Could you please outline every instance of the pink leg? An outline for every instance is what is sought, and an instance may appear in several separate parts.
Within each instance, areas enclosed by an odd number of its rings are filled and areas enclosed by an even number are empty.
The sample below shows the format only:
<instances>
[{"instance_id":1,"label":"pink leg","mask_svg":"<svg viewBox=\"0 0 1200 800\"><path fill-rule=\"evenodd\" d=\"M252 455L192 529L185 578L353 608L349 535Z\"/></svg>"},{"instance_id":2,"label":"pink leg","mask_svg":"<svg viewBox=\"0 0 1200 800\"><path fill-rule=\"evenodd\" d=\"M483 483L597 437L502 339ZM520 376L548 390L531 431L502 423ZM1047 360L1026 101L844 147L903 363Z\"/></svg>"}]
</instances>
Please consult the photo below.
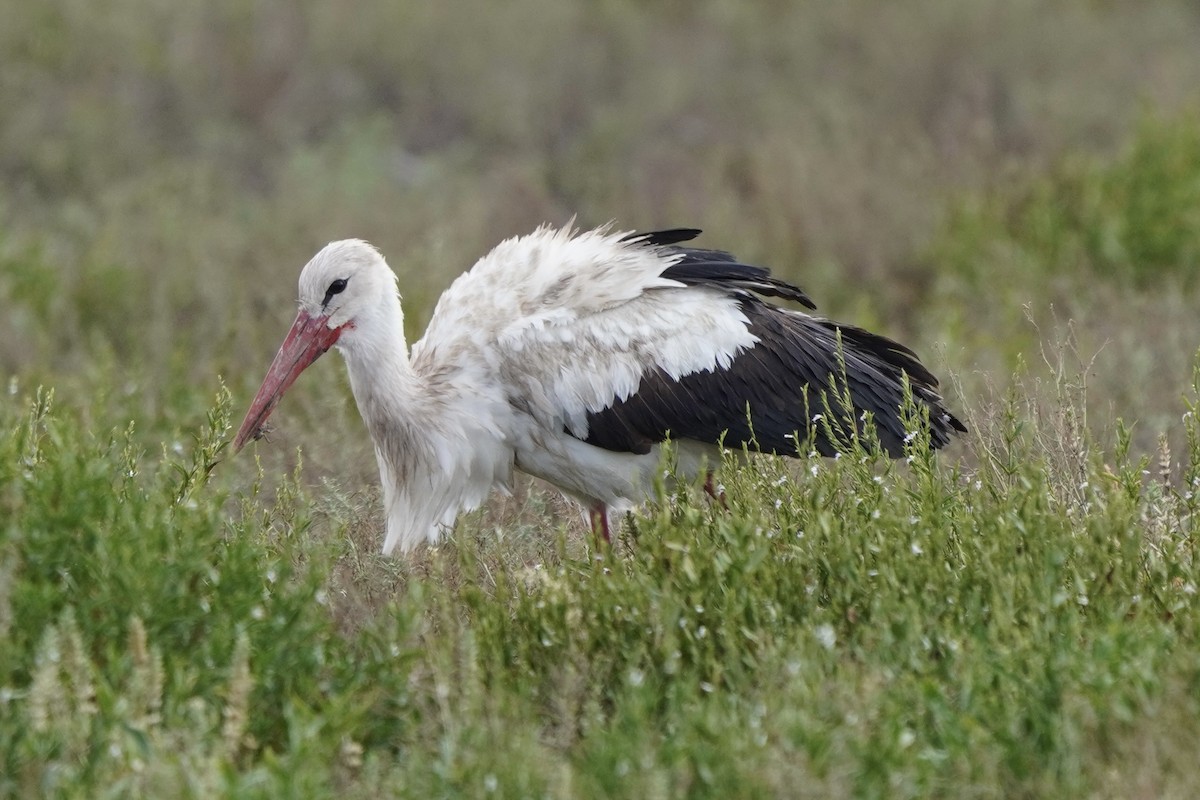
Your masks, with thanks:
<instances>
[{"instance_id":1,"label":"pink leg","mask_svg":"<svg viewBox=\"0 0 1200 800\"><path fill-rule=\"evenodd\" d=\"M598 503L590 509L589 514L593 532L598 533L602 536L605 542L611 544L611 538L608 519L607 509L603 503Z\"/></svg>"},{"instance_id":2,"label":"pink leg","mask_svg":"<svg viewBox=\"0 0 1200 800\"><path fill-rule=\"evenodd\" d=\"M704 490L711 498L719 503L724 510L729 511L724 490L718 491L714 481L714 473L711 471L707 471L706 478L704 485Z\"/></svg>"}]
</instances>

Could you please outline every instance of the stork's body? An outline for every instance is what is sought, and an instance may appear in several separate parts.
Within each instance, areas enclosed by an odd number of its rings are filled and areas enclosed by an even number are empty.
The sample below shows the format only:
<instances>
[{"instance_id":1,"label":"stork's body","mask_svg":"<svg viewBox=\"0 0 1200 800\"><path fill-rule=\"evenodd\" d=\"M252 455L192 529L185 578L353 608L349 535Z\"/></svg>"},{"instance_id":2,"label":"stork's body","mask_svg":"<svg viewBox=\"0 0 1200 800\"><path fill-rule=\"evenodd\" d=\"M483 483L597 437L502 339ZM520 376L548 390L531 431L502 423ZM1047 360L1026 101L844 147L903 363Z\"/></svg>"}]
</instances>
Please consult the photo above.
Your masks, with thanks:
<instances>
[{"instance_id":1,"label":"stork's body","mask_svg":"<svg viewBox=\"0 0 1200 800\"><path fill-rule=\"evenodd\" d=\"M695 471L716 460L719 444L795 455L814 414L829 413L823 393L848 389L856 419L851 421L834 399L828 405L845 427L863 425L860 412L872 412L881 445L894 456L903 453L902 372L908 375L915 399L929 408L933 444L940 447L961 424L943 407L934 379L909 350L882 337L768 303L759 296L776 296L812 305L801 291L723 253L677 246L699 232L687 230L634 235L545 229L504 242L456 280L440 299L424 337L408 351L394 275L377 250L356 239L332 243L315 256L301 273L299 314L238 434L235 447L256 436L279 398L301 371L332 345L344 353L356 402L374 441L388 519L384 553L438 539L461 511L479 506L493 488L508 489L514 468L546 480L591 511L607 535L607 514L644 500L668 436L676 445L682 472ZM839 446L819 424L812 445L828 456Z\"/></svg>"}]
</instances>

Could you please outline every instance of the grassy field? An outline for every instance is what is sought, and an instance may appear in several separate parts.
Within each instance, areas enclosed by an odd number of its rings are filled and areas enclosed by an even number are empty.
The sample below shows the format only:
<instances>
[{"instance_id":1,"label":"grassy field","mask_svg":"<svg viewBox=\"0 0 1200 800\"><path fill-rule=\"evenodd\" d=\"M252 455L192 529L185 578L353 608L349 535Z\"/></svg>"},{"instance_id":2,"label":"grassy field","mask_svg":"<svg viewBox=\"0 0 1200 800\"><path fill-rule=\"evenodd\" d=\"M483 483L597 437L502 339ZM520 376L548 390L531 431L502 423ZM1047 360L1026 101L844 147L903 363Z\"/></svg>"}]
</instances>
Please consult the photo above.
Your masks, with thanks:
<instances>
[{"instance_id":1,"label":"grassy field","mask_svg":"<svg viewBox=\"0 0 1200 800\"><path fill-rule=\"evenodd\" d=\"M271 0L221 0L191 9L143 1L0 4L0 541L0 797L1194 797L1200 795L1200 579L1195 528L1200 482L1200 314L1200 13L1188 2L955 3L511 2L483 12L416 3L365 3L354 13ZM400 275L411 338L418 336L440 290L499 238L571 219L634 228L697 225L705 239L798 282L826 313L903 339L927 358L972 433L935 456L918 440L909 459L885 463L865 449L834 460L758 461L724 473L728 511L686 486L628 519L614 547L597 549L571 509L533 481L462 520L445 546L384 560L374 458L335 357L311 369L278 409L274 438L230 459L227 442L291 317L297 270L324 241L357 235L379 243Z\"/></svg>"}]
</instances>

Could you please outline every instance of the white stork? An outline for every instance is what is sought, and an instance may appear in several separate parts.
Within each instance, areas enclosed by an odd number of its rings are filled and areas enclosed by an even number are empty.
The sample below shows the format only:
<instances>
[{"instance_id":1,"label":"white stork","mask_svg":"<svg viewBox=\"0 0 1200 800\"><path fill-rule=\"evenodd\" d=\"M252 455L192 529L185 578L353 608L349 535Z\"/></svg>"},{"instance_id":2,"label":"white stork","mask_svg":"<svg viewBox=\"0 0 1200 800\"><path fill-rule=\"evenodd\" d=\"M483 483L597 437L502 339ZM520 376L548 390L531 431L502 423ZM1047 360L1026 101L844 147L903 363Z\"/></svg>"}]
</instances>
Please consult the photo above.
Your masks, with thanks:
<instances>
[{"instance_id":1,"label":"white stork","mask_svg":"<svg viewBox=\"0 0 1200 800\"><path fill-rule=\"evenodd\" d=\"M901 421L904 374L914 397L929 410L931 442L939 448L964 427L944 406L934 377L909 349L884 337L764 301L776 297L815 307L802 291L724 252L679 246L700 232L686 229L640 234L541 228L526 236L505 240L453 283L438 302L424 337L408 351L395 275L377 249L359 239L333 242L316 254L299 275L299 311L235 438L235 451L261 435L268 416L300 373L333 345L345 356L354 397L374 443L388 516L384 553L438 540L461 511L477 507L493 488L508 489L514 469L542 478L582 505L601 534L609 537L609 511L626 509L647 497L660 462L660 445L669 437L676 446L681 472L697 471L717 462L720 445L796 456L809 431L812 447L826 456L839 450L838 434L872 419L881 446L892 456L901 456L908 433ZM824 401L827 392L850 397L853 417L841 401ZM833 418L814 426L815 412Z\"/></svg>"}]
</instances>

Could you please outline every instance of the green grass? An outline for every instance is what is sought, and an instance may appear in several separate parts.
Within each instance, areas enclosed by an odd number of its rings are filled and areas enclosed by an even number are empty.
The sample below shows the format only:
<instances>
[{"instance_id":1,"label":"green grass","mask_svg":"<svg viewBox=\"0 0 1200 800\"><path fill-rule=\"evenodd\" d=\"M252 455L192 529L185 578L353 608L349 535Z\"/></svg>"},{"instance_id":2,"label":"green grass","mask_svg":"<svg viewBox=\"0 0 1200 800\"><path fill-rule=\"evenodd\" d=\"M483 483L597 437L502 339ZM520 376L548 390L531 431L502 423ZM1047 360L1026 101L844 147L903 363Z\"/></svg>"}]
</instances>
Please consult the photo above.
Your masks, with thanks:
<instances>
[{"instance_id":1,"label":"green grass","mask_svg":"<svg viewBox=\"0 0 1200 800\"><path fill-rule=\"evenodd\" d=\"M229 435L229 396L224 391L183 452L141 455L126 433L83 424L87 409L59 408L44 394L5 414L0 579L3 793L14 796L422 796L452 794L514 796L988 796L1189 796L1200 784L1189 750L1200 714L1200 630L1196 614L1195 484L1200 478L1200 426L1189 416L1187 461L1133 461L1118 441L1107 462L1090 444L1069 464L1047 457L1046 440L1067 435L1070 408L1042 424L1026 420L1015 397L973 443L980 467L968 470L943 464L918 439L908 463L879 461L861 449L835 461L762 460L724 472L729 511L684 488L629 520L616 547L597 551L583 531L545 515L537 532L513 527L501 542L477 514L443 547L401 563L357 551L342 532L358 512L353 502L311 511L311 499L289 481L273 501L231 490L223 451ZM388 574L394 589L372 599L360 590L365 574L375 586ZM1180 469L1179 488L1158 476Z\"/></svg>"}]
</instances>

